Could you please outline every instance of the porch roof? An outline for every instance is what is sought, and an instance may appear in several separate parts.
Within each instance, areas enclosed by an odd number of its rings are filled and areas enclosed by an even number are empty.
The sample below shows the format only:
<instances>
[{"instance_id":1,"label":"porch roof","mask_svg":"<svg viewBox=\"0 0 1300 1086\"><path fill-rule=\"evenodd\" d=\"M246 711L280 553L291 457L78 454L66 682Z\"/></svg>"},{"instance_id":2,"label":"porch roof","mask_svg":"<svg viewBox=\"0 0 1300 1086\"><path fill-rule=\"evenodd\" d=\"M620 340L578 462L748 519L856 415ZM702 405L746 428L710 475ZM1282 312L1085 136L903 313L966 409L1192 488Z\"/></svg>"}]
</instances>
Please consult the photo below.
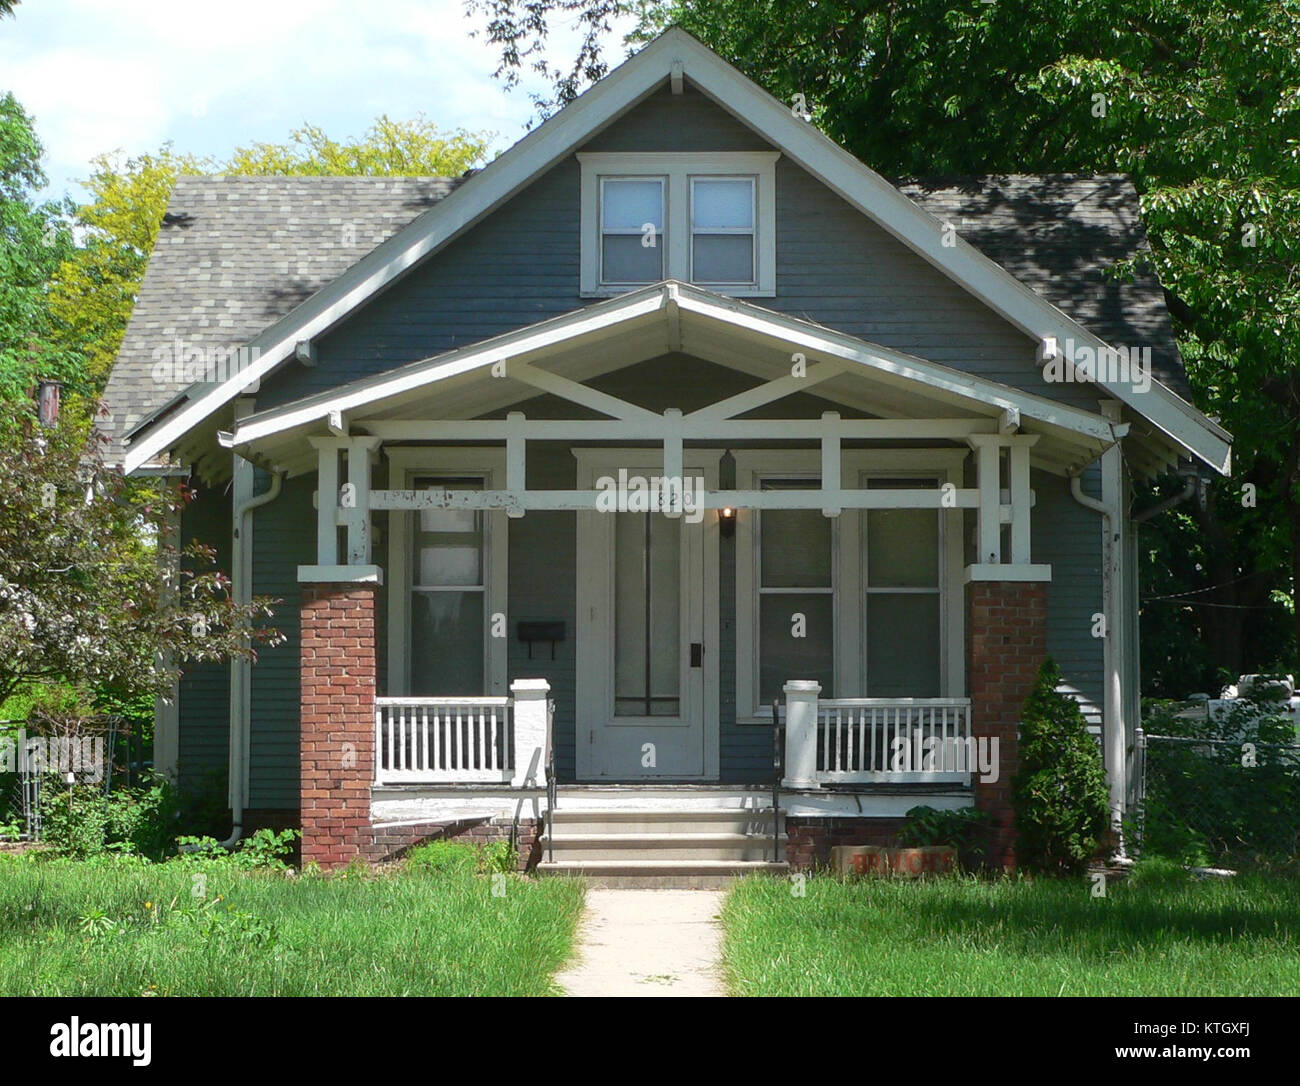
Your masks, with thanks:
<instances>
[{"instance_id":1,"label":"porch roof","mask_svg":"<svg viewBox=\"0 0 1300 1086\"><path fill-rule=\"evenodd\" d=\"M630 420L622 403L581 385L603 373L671 352L680 352L747 373L769 391L755 395L755 405L807 390L880 419L960 419L989 423L990 431L1020 429L1043 436L1034 451L1035 462L1057 473L1080 468L1116 439L1110 422L1101 416L702 288L669 280L545 321L240 419L221 442L246 458L294 475L313 469L317 459L306 438L329 433L368 433L402 419L467 420L495 412L550 390L579 401L591 417ZM1178 454L1172 444L1152 442L1138 457L1154 472ZM727 411L697 411L694 415L727 419L750 409L742 402L727 401ZM791 376L798 355L803 357L807 375ZM640 412L649 426L662 417ZM894 436L909 437L905 426ZM442 437L431 428L429 440Z\"/></svg>"}]
</instances>

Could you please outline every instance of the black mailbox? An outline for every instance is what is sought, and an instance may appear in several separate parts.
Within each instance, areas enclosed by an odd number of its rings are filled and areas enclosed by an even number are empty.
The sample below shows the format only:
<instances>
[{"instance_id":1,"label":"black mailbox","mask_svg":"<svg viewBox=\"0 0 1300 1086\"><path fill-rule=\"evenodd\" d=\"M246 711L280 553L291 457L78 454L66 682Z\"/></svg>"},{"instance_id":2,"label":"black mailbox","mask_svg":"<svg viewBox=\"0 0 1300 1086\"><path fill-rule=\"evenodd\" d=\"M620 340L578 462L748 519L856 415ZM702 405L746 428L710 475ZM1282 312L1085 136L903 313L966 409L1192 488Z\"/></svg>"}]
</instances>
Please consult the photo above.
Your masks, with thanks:
<instances>
[{"instance_id":1,"label":"black mailbox","mask_svg":"<svg viewBox=\"0 0 1300 1086\"><path fill-rule=\"evenodd\" d=\"M566 640L566 624L562 621L519 621L517 625L517 635L519 640L529 645L529 660L533 655L533 643L538 642L549 642L551 649L551 659L555 660L555 643Z\"/></svg>"}]
</instances>

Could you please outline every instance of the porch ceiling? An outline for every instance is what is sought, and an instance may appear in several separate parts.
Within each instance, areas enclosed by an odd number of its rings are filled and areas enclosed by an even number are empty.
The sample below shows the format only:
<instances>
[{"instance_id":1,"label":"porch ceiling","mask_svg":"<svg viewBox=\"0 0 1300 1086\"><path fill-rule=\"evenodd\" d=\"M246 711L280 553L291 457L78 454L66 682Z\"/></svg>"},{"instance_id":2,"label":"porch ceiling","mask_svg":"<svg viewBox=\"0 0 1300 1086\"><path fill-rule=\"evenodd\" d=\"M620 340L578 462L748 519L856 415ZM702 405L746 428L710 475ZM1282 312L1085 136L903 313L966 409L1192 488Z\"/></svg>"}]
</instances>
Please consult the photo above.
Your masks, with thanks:
<instances>
[{"instance_id":1,"label":"porch ceiling","mask_svg":"<svg viewBox=\"0 0 1300 1086\"><path fill-rule=\"evenodd\" d=\"M758 384L789 377L796 353L806 359L808 393L880 419L1019 419L1022 431L1042 435L1034 450L1034 464L1058 473L1091 462L1111 441L1109 426L1100 416L779 313L670 280L581 310L242 419L222 442L252 461L296 475L315 469L316 457L305 438L330 432L330 423L363 434L369 421L475 419L512 407L527 414L527 401L544 393L537 385L536 373L557 376L584 385L603 375L675 351L747 374ZM608 418L606 414L574 402L567 418ZM1153 449L1144 462L1158 468L1170 451ZM520 380L524 366L535 371L532 379ZM437 428L430 428L429 440L438 441Z\"/></svg>"}]
</instances>

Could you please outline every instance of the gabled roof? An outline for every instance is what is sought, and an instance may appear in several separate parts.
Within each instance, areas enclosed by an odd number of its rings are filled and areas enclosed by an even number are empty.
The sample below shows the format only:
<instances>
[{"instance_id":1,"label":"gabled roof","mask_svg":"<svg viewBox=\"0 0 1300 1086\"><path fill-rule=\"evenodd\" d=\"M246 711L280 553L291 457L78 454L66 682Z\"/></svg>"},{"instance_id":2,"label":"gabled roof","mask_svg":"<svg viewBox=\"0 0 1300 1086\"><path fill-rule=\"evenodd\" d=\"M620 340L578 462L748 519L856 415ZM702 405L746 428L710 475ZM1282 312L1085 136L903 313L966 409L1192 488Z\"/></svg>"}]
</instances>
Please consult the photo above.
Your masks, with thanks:
<instances>
[{"instance_id":1,"label":"gabled roof","mask_svg":"<svg viewBox=\"0 0 1300 1086\"><path fill-rule=\"evenodd\" d=\"M490 164L472 179L262 332L251 342L258 360L227 381L177 409L131 443L124 463L128 472L146 463L292 356L296 344L321 333L492 210L677 73L757 131L819 180L1032 338L1067 340L1100 349L1107 344L958 235L953 245L938 220L683 31L672 28ZM1098 382L1185 450L1226 471L1230 453L1230 436L1159 382L1146 394L1122 383Z\"/></svg>"}]
</instances>

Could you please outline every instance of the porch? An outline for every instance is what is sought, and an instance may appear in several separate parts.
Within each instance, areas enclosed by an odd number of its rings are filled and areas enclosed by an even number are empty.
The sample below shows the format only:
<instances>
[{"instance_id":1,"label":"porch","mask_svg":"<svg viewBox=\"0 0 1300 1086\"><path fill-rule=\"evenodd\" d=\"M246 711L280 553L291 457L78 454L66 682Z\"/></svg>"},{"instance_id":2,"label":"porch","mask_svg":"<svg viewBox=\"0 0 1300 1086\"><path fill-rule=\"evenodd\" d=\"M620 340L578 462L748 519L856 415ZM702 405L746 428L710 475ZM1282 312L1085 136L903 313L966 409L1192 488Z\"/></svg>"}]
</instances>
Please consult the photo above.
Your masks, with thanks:
<instances>
[{"instance_id":1,"label":"porch","mask_svg":"<svg viewBox=\"0 0 1300 1086\"><path fill-rule=\"evenodd\" d=\"M761 793L774 825L782 818L890 820L935 796L939 805L1001 804L1015 751L1014 716L1044 649L1047 566L1032 562L1033 475L1086 461L1111 433L1108 422L1057 404L1046 405L955 372L674 283L565 316L528 340L467 349L439 370L416 371L243 418L227 441L244 457L316 479L316 563L302 565L303 823L320 820L329 863L361 850L372 829L479 817L547 820L592 786L614 784L646 798L674 784L731 788L742 805ZM339 741L357 756L340 775ZM619 380L598 388L601 371Z\"/></svg>"}]
</instances>

